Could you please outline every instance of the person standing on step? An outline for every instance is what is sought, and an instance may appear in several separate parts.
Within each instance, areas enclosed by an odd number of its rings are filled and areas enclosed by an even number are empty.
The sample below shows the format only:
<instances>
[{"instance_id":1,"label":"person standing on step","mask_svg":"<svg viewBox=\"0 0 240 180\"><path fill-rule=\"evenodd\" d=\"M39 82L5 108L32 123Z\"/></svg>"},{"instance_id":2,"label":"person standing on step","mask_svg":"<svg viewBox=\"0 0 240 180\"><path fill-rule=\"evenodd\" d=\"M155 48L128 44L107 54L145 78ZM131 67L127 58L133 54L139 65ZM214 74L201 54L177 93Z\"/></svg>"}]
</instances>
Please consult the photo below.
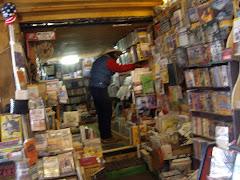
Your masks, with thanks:
<instances>
[{"instance_id":1,"label":"person standing on step","mask_svg":"<svg viewBox=\"0 0 240 180\"><path fill-rule=\"evenodd\" d=\"M113 137L111 131L112 108L112 105L111 100L108 94L108 86L110 85L111 77L112 76L114 72L124 72L135 69L136 67L140 67L140 65L133 64L123 65L119 65L116 61L118 58L122 53L122 51L118 49L110 49L106 51L93 63L93 64L90 75L89 84L89 88L90 92L93 97L94 103L98 117L98 124L102 143L115 143L119 141L119 140Z\"/></svg>"}]
</instances>

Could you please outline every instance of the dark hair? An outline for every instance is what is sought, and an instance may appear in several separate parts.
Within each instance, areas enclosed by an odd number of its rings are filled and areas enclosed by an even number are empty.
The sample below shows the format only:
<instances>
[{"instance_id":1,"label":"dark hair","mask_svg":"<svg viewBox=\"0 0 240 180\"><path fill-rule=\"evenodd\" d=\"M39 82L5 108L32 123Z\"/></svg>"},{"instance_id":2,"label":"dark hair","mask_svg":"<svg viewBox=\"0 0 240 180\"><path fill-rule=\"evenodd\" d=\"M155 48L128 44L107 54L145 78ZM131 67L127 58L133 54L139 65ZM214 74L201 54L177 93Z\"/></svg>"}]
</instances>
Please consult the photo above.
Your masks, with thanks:
<instances>
[{"instance_id":1,"label":"dark hair","mask_svg":"<svg viewBox=\"0 0 240 180\"><path fill-rule=\"evenodd\" d=\"M114 54L117 52L113 51L115 52L111 52L107 53L111 58L115 59L115 58Z\"/></svg>"}]
</instances>

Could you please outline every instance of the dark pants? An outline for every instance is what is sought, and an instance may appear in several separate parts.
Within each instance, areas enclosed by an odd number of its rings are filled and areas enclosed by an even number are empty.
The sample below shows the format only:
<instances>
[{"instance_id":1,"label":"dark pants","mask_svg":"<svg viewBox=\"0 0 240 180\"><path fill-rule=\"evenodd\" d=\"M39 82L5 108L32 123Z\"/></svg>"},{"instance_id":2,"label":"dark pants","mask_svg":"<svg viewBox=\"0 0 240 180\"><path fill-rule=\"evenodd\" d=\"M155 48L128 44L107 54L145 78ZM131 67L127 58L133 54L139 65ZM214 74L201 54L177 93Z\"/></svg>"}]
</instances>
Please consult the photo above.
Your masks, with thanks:
<instances>
[{"instance_id":1,"label":"dark pants","mask_svg":"<svg viewBox=\"0 0 240 180\"><path fill-rule=\"evenodd\" d=\"M112 138L111 130L111 126L112 110L112 105L111 101L109 97L107 88L101 88L89 87L89 89L94 100L94 103L98 117L98 122L100 134L102 139Z\"/></svg>"}]
</instances>

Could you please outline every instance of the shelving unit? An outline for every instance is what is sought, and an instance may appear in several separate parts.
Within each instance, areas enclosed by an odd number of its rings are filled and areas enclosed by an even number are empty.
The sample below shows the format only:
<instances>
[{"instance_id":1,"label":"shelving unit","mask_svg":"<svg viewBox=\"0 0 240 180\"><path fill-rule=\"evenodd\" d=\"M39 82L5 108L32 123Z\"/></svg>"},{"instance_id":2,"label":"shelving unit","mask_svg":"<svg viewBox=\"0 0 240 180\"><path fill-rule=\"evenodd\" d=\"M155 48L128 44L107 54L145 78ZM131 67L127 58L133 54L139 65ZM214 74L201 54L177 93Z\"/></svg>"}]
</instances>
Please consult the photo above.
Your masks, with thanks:
<instances>
[{"instance_id":1,"label":"shelving unit","mask_svg":"<svg viewBox=\"0 0 240 180\"><path fill-rule=\"evenodd\" d=\"M203 65L196 65L185 68L185 70L190 69L205 68L217 66L227 65L228 69L229 86L227 87L193 87L187 89L191 90L195 90L198 92L203 92L205 90L210 91L208 90L217 91L224 91L229 92L231 93L236 82L238 76L239 68L239 62L234 60L228 60L230 61L216 62ZM240 113L239 110L232 110L232 114L230 115L225 115L212 112L199 111L191 110L191 116L194 117L206 118L211 120L224 122L231 123L233 127L233 137L230 141L238 138L236 137L240 132L239 128L236 127L240 127L240 123L239 121L240 117ZM198 137L202 137L211 140L215 141L215 138L211 138L204 136L194 134Z\"/></svg>"},{"instance_id":2,"label":"shelving unit","mask_svg":"<svg viewBox=\"0 0 240 180\"><path fill-rule=\"evenodd\" d=\"M78 77L80 78L64 79L63 80L63 84L66 85L66 88L68 92L68 96L69 98L68 103L64 104L63 106L64 110L66 106L70 106L82 104L86 104L88 100L87 88L88 84L88 77Z\"/></svg>"}]
</instances>

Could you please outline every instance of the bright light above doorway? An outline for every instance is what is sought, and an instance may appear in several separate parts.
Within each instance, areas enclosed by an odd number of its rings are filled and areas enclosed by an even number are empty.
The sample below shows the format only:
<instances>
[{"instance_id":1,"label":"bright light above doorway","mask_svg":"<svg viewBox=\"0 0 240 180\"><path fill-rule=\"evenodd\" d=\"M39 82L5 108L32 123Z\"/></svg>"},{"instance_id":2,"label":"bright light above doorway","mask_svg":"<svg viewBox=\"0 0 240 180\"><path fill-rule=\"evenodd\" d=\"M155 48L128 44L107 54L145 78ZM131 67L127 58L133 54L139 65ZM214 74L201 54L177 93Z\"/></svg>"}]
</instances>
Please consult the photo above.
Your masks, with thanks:
<instances>
[{"instance_id":1,"label":"bright light above doorway","mask_svg":"<svg viewBox=\"0 0 240 180\"><path fill-rule=\"evenodd\" d=\"M68 65L75 64L79 62L79 59L77 55L68 55L70 56L65 56L60 60L61 64Z\"/></svg>"}]
</instances>

